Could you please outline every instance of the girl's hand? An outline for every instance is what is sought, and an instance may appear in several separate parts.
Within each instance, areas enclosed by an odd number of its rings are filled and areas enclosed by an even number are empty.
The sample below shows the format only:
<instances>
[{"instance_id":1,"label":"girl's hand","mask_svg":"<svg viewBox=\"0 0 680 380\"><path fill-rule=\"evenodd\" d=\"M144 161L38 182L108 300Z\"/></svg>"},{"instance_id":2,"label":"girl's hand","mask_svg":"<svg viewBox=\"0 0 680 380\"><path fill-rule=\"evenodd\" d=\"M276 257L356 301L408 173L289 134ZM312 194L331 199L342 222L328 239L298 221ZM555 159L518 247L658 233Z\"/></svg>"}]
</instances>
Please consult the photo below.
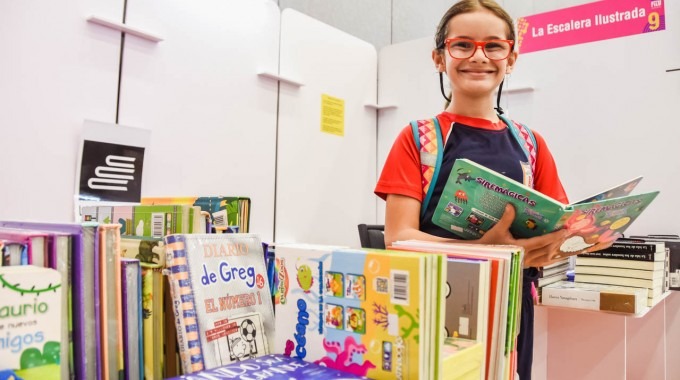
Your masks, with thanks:
<instances>
[{"instance_id":1,"label":"girl's hand","mask_svg":"<svg viewBox=\"0 0 680 380\"><path fill-rule=\"evenodd\" d=\"M564 230L559 230L537 237L521 239L515 239L510 232L510 227L515 217L515 211L513 206L509 204L505 207L504 214L496 225L489 230L478 242L482 244L505 244L521 246L525 249L524 262L524 267L536 267L548 265L563 259L565 256L559 256L563 254L559 249L569 235L568 231Z\"/></svg>"}]
</instances>

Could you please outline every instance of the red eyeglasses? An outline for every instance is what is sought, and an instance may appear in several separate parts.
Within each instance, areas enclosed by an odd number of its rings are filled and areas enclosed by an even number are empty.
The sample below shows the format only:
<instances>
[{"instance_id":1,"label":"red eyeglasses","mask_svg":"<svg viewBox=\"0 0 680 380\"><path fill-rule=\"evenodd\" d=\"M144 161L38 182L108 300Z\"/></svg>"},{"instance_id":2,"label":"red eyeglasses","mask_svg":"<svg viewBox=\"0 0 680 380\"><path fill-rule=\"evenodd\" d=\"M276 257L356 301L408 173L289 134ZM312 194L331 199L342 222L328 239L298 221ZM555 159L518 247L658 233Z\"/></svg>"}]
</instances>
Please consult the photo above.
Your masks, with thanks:
<instances>
[{"instance_id":1,"label":"red eyeglasses","mask_svg":"<svg viewBox=\"0 0 680 380\"><path fill-rule=\"evenodd\" d=\"M496 61L505 59L510 55L514 41L497 39L499 40L476 41L465 38L449 38L444 41L450 56L455 59L467 59L473 56L478 48L482 49L483 53L488 59Z\"/></svg>"}]
</instances>

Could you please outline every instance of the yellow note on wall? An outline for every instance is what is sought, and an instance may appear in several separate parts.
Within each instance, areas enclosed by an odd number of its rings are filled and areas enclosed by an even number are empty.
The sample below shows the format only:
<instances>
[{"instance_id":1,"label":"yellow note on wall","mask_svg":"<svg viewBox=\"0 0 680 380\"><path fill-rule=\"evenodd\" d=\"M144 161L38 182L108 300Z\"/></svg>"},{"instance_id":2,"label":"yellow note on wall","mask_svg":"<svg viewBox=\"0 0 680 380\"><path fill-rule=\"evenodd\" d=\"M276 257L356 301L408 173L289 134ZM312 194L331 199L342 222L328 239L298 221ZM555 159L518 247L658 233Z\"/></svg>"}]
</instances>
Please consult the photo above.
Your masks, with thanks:
<instances>
[{"instance_id":1,"label":"yellow note on wall","mask_svg":"<svg viewBox=\"0 0 680 380\"><path fill-rule=\"evenodd\" d=\"M321 131L327 133L339 136L344 136L344 100L324 94L322 94L321 121Z\"/></svg>"}]
</instances>

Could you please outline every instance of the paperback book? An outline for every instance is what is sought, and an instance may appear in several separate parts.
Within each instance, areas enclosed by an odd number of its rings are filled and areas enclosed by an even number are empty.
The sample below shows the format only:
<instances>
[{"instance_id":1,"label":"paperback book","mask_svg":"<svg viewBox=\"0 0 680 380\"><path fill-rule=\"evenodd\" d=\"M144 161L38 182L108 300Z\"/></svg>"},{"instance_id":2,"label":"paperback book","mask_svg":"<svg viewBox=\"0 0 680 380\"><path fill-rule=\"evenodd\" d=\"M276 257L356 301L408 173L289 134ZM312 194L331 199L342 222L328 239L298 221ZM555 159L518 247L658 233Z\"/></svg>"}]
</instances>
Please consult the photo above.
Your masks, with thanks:
<instances>
[{"instance_id":1,"label":"paperback book","mask_svg":"<svg viewBox=\"0 0 680 380\"><path fill-rule=\"evenodd\" d=\"M165 236L166 258L171 293L174 308L181 362L185 373L191 373L269 354L274 344L274 316L262 245L258 235L245 234L177 234Z\"/></svg>"},{"instance_id":2,"label":"paperback book","mask_svg":"<svg viewBox=\"0 0 680 380\"><path fill-rule=\"evenodd\" d=\"M565 205L501 174L467 159L457 159L454 165L432 219L433 223L466 239L478 239L498 222L504 211L505 205L509 203L514 206L516 215L510 231L517 237L533 237L564 228L568 229L572 234L560 248L564 253L591 251L596 251L609 245L618 238L658 195L658 191L635 195L628 195L610 198L611 194L622 194L610 188L599 196L589 197L597 200L590 202ZM634 179L628 186L624 186L625 192L630 192L639 179Z\"/></svg>"},{"instance_id":3,"label":"paperback book","mask_svg":"<svg viewBox=\"0 0 680 380\"><path fill-rule=\"evenodd\" d=\"M634 236L631 238L639 238L648 243L659 242L663 242L668 250L669 288L670 290L679 291L680 289L680 237L676 235L650 235L646 236Z\"/></svg>"},{"instance_id":4,"label":"paperback book","mask_svg":"<svg viewBox=\"0 0 680 380\"><path fill-rule=\"evenodd\" d=\"M648 289L640 288L608 285L604 284L582 283L566 281L562 281L548 285L542 288L542 305L559 306L592 310L609 311L636 314L641 313L647 306Z\"/></svg>"},{"instance_id":5,"label":"paperback book","mask_svg":"<svg viewBox=\"0 0 680 380\"><path fill-rule=\"evenodd\" d=\"M0 370L12 370L16 377L6 377L12 378L56 380L61 378L60 364L68 366L68 363L61 363L61 350L68 350L68 343L63 341L61 329L62 322L62 310L67 307L63 302L61 292L61 274L56 270L28 265L0 267L0 332Z\"/></svg>"}]
</instances>

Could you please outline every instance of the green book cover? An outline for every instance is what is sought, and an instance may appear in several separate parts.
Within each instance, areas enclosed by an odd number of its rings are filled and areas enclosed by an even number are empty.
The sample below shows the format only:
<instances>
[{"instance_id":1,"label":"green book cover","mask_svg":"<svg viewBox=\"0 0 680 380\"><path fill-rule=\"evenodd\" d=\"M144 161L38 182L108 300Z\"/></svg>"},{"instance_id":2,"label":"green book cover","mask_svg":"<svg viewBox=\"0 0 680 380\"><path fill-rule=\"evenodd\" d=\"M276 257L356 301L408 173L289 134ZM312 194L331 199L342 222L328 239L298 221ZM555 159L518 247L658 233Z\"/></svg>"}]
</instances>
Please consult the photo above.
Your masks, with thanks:
<instances>
[{"instance_id":1,"label":"green book cover","mask_svg":"<svg viewBox=\"0 0 680 380\"><path fill-rule=\"evenodd\" d=\"M135 236L140 236L160 238L166 235L183 232L182 225L183 217L182 208L178 205L140 205L133 207L132 227L134 230L132 231Z\"/></svg>"},{"instance_id":2,"label":"green book cover","mask_svg":"<svg viewBox=\"0 0 680 380\"><path fill-rule=\"evenodd\" d=\"M67 322L62 319L62 308L66 307L62 298L62 275L56 270L28 265L0 267L0 329L0 369L6 370L3 378L14 378L56 380L61 377L60 365L68 366L68 363L61 363L61 350L68 350L68 341L62 341L61 324ZM14 372L15 377L9 372Z\"/></svg>"},{"instance_id":3,"label":"green book cover","mask_svg":"<svg viewBox=\"0 0 680 380\"><path fill-rule=\"evenodd\" d=\"M607 194L621 194L608 190L603 192L601 197L594 196L590 199L599 199L591 202L565 205L522 184L472 161L465 159L457 159L452 169L432 219L433 223L454 233L465 239L478 239L498 222L503 213L506 204L511 203L516 210L516 217L511 226L511 231L517 238L526 238L538 236L566 227L572 232L572 236L562 245L561 251L568 252L597 250L622 236L624 231L658 195L658 191L635 195L629 195L613 198L607 198ZM638 177L634 183L640 182Z\"/></svg>"}]
</instances>

